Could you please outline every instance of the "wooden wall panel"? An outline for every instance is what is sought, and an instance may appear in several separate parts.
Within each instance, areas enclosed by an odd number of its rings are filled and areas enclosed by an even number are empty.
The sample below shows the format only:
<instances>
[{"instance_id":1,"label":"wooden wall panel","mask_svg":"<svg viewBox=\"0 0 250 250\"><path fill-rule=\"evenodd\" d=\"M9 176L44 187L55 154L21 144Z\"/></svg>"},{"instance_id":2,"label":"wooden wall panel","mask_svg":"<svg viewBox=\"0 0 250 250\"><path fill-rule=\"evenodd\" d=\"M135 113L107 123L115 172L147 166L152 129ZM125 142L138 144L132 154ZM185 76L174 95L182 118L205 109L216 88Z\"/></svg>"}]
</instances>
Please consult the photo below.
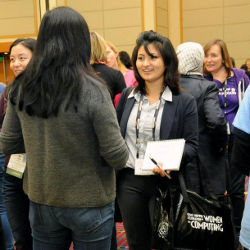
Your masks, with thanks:
<instances>
[{"instance_id":1,"label":"wooden wall panel","mask_svg":"<svg viewBox=\"0 0 250 250\"><path fill-rule=\"evenodd\" d=\"M236 6L249 4L249 0L236 0L238 1L232 0L223 0L224 6L233 6L237 5Z\"/></svg>"},{"instance_id":2,"label":"wooden wall panel","mask_svg":"<svg viewBox=\"0 0 250 250\"><path fill-rule=\"evenodd\" d=\"M32 37L36 38L38 30L38 26L40 21L40 11L39 0L0 0L0 8L1 12L0 19L0 53L8 52L11 44L15 39L22 37ZM6 77L5 79L4 77L3 62L1 62L0 67L0 81L9 83L13 79L13 75L9 68L9 61L6 61L7 66Z\"/></svg>"},{"instance_id":3,"label":"wooden wall panel","mask_svg":"<svg viewBox=\"0 0 250 250\"><path fill-rule=\"evenodd\" d=\"M211 8L207 9L202 9L186 10L183 14L183 28L192 27L210 26L221 25L223 22L223 8Z\"/></svg>"},{"instance_id":4,"label":"wooden wall panel","mask_svg":"<svg viewBox=\"0 0 250 250\"><path fill-rule=\"evenodd\" d=\"M224 9L224 23L227 24L246 23L250 24L250 1L248 1L248 4L243 5L225 6ZM250 29L250 26L249 27Z\"/></svg>"},{"instance_id":5,"label":"wooden wall panel","mask_svg":"<svg viewBox=\"0 0 250 250\"><path fill-rule=\"evenodd\" d=\"M134 46L135 40L138 35L142 30L142 17L141 0L93 0L89 1L75 0L67 0L67 5L77 10L83 15L87 22L91 31L95 31L99 33L107 40L111 41L120 50L127 50L130 54Z\"/></svg>"},{"instance_id":6,"label":"wooden wall panel","mask_svg":"<svg viewBox=\"0 0 250 250\"><path fill-rule=\"evenodd\" d=\"M0 39L12 37L20 37L24 35L35 36L37 35L38 23L37 10L38 6L36 0L6 0L0 2L0 8L1 12L0 21Z\"/></svg>"},{"instance_id":7,"label":"wooden wall panel","mask_svg":"<svg viewBox=\"0 0 250 250\"><path fill-rule=\"evenodd\" d=\"M117 9L135 8L141 8L140 1L134 0L104 0L103 3L104 10Z\"/></svg>"},{"instance_id":8,"label":"wooden wall panel","mask_svg":"<svg viewBox=\"0 0 250 250\"><path fill-rule=\"evenodd\" d=\"M202 44L203 45L207 43L209 41L214 38L221 38L223 35L223 27L222 25L219 25L215 26L209 26L204 29L204 27L196 27L184 28L183 31L183 35L184 41L182 42L197 42Z\"/></svg>"},{"instance_id":9,"label":"wooden wall panel","mask_svg":"<svg viewBox=\"0 0 250 250\"><path fill-rule=\"evenodd\" d=\"M93 11L98 11L103 10L103 0L67 0L67 5L84 14L84 12Z\"/></svg>"},{"instance_id":10,"label":"wooden wall panel","mask_svg":"<svg viewBox=\"0 0 250 250\"><path fill-rule=\"evenodd\" d=\"M223 4L223 0L202 0L204 1L198 0L182 0L183 10L188 10L201 9L205 9L218 7L222 7Z\"/></svg>"},{"instance_id":11,"label":"wooden wall panel","mask_svg":"<svg viewBox=\"0 0 250 250\"><path fill-rule=\"evenodd\" d=\"M130 28L124 28L120 29L120 28L109 29L105 29L105 33L104 35L106 40L110 41L116 45L119 50L121 49L124 50L123 47L131 47L129 50L129 52L131 52L135 45L136 39L141 31L142 30L138 27L132 27L134 28L128 27Z\"/></svg>"},{"instance_id":12,"label":"wooden wall panel","mask_svg":"<svg viewBox=\"0 0 250 250\"><path fill-rule=\"evenodd\" d=\"M31 36L35 35L35 30L34 17L16 17L11 19L11 23L9 19L0 19L0 28L1 26L0 33L0 37L16 36L19 37L25 34L25 36L26 36L30 34Z\"/></svg>"},{"instance_id":13,"label":"wooden wall panel","mask_svg":"<svg viewBox=\"0 0 250 250\"><path fill-rule=\"evenodd\" d=\"M129 8L127 9L107 10L104 11L104 28L107 29L112 28L116 28L131 27L140 26L141 22L141 19L135 18L141 15L141 11L140 8ZM138 26L138 22L139 20L139 24Z\"/></svg>"},{"instance_id":14,"label":"wooden wall panel","mask_svg":"<svg viewBox=\"0 0 250 250\"><path fill-rule=\"evenodd\" d=\"M104 26L103 17L103 11L100 11L86 12L85 11L81 13L84 17L85 19L88 24L90 30L95 30L99 29L103 30Z\"/></svg>"},{"instance_id":15,"label":"wooden wall panel","mask_svg":"<svg viewBox=\"0 0 250 250\"><path fill-rule=\"evenodd\" d=\"M168 15L168 0L156 0L156 31L163 35L168 37L168 28L169 24Z\"/></svg>"},{"instance_id":16,"label":"wooden wall panel","mask_svg":"<svg viewBox=\"0 0 250 250\"><path fill-rule=\"evenodd\" d=\"M218 38L225 41L229 50L230 56L234 57L237 67L240 67L245 61L245 59L250 57L249 47L250 49L250 32L248 31L250 26L250 0L209 0L205 1L195 0L181 0L183 8L182 10L183 20L183 41L195 41L204 45L211 40Z\"/></svg>"}]
</instances>

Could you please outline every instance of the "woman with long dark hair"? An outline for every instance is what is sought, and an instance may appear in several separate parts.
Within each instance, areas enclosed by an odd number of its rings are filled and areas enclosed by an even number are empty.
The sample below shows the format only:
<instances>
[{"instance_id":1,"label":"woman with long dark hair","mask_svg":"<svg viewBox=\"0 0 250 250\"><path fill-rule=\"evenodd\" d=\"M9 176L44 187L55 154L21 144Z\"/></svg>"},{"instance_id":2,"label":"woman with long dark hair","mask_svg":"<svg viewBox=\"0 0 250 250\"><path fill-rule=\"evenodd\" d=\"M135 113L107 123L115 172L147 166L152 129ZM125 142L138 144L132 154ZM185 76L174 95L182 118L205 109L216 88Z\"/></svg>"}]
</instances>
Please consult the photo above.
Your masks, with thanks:
<instances>
[{"instance_id":1,"label":"woman with long dark hair","mask_svg":"<svg viewBox=\"0 0 250 250\"><path fill-rule=\"evenodd\" d=\"M190 95L181 92L179 85L178 60L173 47L169 39L158 34L152 31L147 31L140 34L133 52L132 59L133 67L138 84L129 94L125 90L121 97L117 108L117 112L122 134L129 148L129 158L125 169L121 170L117 179L117 197L129 245L129 249L134 250L152 250L152 229L149 210L150 202L154 195L159 184L168 185L167 178L162 178L164 175L162 171L154 169L154 173L158 173L161 175L153 175L145 176L135 175L135 169L139 166L140 162L144 157L146 146L148 141L184 138L186 142L180 170L184 173L187 185L189 188L199 192L199 183L198 170L196 165L188 165L192 160L196 160L198 141L198 121L196 104L194 98ZM177 182L177 177L176 173L168 171L175 183Z\"/></svg>"},{"instance_id":2,"label":"woman with long dark hair","mask_svg":"<svg viewBox=\"0 0 250 250\"><path fill-rule=\"evenodd\" d=\"M15 176L10 175L7 170L4 176L3 181L3 198L8 218L15 241L15 246L17 250L32 250L32 238L30 225L29 220L29 200L27 196L23 190L23 179ZM10 60L10 67L15 77L22 73L26 68L32 57L36 42L36 40L32 38L19 38L14 41L11 45L9 50ZM3 121L6 113L7 104L9 93L13 86L13 83L7 86L4 91L0 99L0 128L2 128ZM5 156L4 166L7 167L9 160L9 156ZM10 235L7 228L5 228L6 235ZM9 240L12 240L12 249L13 247L13 240L11 236Z\"/></svg>"},{"instance_id":3,"label":"woman with long dark hair","mask_svg":"<svg viewBox=\"0 0 250 250\"><path fill-rule=\"evenodd\" d=\"M89 63L91 49L88 25L81 14L68 7L58 7L46 13L43 18L40 27L35 51L26 71L15 79L16 86L12 88L0 140L3 152L9 154L26 152L27 164L24 174L24 189L30 200L30 220L32 231L34 249L69 249L72 240L75 249L109 249L114 218L115 180L114 168L122 168L126 163L128 154L126 145L121 136L114 109L109 93L106 88L95 76Z\"/></svg>"}]
</instances>

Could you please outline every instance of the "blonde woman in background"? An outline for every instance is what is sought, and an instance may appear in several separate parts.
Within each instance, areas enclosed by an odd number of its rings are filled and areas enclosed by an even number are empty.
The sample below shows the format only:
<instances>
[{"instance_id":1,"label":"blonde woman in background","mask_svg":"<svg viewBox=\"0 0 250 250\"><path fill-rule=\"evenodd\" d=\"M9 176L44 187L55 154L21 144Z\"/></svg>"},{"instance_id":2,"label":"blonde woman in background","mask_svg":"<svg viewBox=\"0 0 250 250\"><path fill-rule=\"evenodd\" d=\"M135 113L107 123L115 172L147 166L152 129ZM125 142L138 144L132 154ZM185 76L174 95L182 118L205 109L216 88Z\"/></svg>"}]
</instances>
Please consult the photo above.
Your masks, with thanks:
<instances>
[{"instance_id":1,"label":"blonde woman in background","mask_svg":"<svg viewBox=\"0 0 250 250\"><path fill-rule=\"evenodd\" d=\"M114 45L114 44L109 41L106 41L106 46L105 44L107 59L107 65L112 68L118 70L120 70L119 64L120 64L118 56L118 50Z\"/></svg>"},{"instance_id":2,"label":"blonde woman in background","mask_svg":"<svg viewBox=\"0 0 250 250\"><path fill-rule=\"evenodd\" d=\"M126 86L123 76L120 71L108 66L107 63L106 44L105 40L96 32L92 32L90 33L91 41L91 56L90 61L91 65L98 76L103 79L106 83L110 92L112 100L114 100L115 96L120 93L122 92L122 91Z\"/></svg>"},{"instance_id":3,"label":"blonde woman in background","mask_svg":"<svg viewBox=\"0 0 250 250\"><path fill-rule=\"evenodd\" d=\"M127 87L136 86L137 86L138 83L137 82L133 71L131 62L130 61L131 68L126 67L126 66L122 61L120 58L120 57L124 57L125 54L125 52L128 58L130 56L124 51L118 52L118 50L115 46L115 45L108 41L107 40L106 44L107 62L108 66L112 67L112 68L120 70L124 77L125 81Z\"/></svg>"},{"instance_id":4,"label":"blonde woman in background","mask_svg":"<svg viewBox=\"0 0 250 250\"><path fill-rule=\"evenodd\" d=\"M127 89L129 87L134 87L138 85L137 81L135 77L134 71L130 69L126 68L126 67L122 62L119 57L120 57L119 54L118 50L111 42L107 41L106 43L106 47L107 59L108 66L112 67L121 71L125 80L126 85ZM114 103L115 107L117 107L121 94L117 94L114 99Z\"/></svg>"}]
</instances>

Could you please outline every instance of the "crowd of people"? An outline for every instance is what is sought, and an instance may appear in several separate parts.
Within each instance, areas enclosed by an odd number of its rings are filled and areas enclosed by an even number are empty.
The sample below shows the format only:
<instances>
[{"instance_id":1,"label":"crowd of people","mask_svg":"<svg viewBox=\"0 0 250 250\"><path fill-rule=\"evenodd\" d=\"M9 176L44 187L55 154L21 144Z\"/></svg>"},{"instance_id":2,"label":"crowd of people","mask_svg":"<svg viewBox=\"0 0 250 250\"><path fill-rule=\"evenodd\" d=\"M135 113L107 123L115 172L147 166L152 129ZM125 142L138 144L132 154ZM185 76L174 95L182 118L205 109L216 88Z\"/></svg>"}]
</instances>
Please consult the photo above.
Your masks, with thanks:
<instances>
[{"instance_id":1,"label":"crowd of people","mask_svg":"<svg viewBox=\"0 0 250 250\"><path fill-rule=\"evenodd\" d=\"M84 17L70 7L59 7L45 13L42 20L37 39L23 38L15 40L9 49L11 69L16 77L5 89L0 100L0 150L5 158L0 167L0 235L1 249L16 250L42 249L47 250L68 249L73 241L74 249L117 250L115 224L115 217L123 221L130 250L150 250L155 246L152 237L152 204L157 188L167 189L169 182L166 173L171 179L171 185L175 186L178 194L178 172L163 169L161 164L153 169L151 174L134 174L142 167L148 141L185 138L185 145L180 167L187 188L205 197L212 191L218 197L229 196L233 207L232 212L235 230L235 243L232 249L236 249L242 244L243 248L250 249L250 198L244 203L244 191L245 177L249 176L250 164L249 152L250 146L250 93L249 82L250 60L246 59L245 66L240 69L234 68L225 41L218 39L209 42L203 47L195 42L184 42L175 49L169 39L153 31L145 31L138 35L131 59L126 51L118 51L116 47L96 32L90 32Z\"/></svg>"}]
</instances>

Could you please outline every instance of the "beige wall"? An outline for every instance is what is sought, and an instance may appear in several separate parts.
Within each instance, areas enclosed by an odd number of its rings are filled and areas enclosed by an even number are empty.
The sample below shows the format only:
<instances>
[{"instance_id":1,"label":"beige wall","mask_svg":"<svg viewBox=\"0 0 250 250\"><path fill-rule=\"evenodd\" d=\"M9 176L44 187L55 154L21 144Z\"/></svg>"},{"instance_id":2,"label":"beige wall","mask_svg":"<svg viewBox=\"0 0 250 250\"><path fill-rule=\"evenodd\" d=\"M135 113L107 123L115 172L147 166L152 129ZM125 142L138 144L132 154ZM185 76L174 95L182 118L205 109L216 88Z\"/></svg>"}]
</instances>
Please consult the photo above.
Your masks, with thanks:
<instances>
[{"instance_id":1,"label":"beige wall","mask_svg":"<svg viewBox=\"0 0 250 250\"><path fill-rule=\"evenodd\" d=\"M168 0L156 0L156 31L165 36L168 36L169 34L169 28L168 11Z\"/></svg>"},{"instance_id":2,"label":"beige wall","mask_svg":"<svg viewBox=\"0 0 250 250\"><path fill-rule=\"evenodd\" d=\"M197 41L203 45L210 40L216 38L220 38L225 40L228 46L230 54L235 58L238 67L243 63L246 58L250 56L249 50L250 46L250 32L248 31L250 27L250 0L147 0L50 0L50 8L63 5L67 5L72 7L79 11L86 19L91 29L96 31L115 44L119 50L125 50L131 53L138 35L141 31L151 29L169 37L175 47L182 41ZM1 14L0 19L0 50L5 52L9 45L8 43L19 37L36 37L38 27L40 22L40 18L45 12L45 0L2 0L0 3Z\"/></svg>"},{"instance_id":3,"label":"beige wall","mask_svg":"<svg viewBox=\"0 0 250 250\"><path fill-rule=\"evenodd\" d=\"M125 50L131 53L134 46L137 35L141 32L142 28L142 1L140 0L84 0L67 0L67 5L75 9L81 13L85 18L89 25L91 31L96 31L102 35L106 40L110 41L120 50Z\"/></svg>"},{"instance_id":4,"label":"beige wall","mask_svg":"<svg viewBox=\"0 0 250 250\"><path fill-rule=\"evenodd\" d=\"M142 11L143 19L142 17L143 22L142 31L151 30L156 30L156 19L157 13L156 4L156 0L144 0L142 1L143 5L142 7Z\"/></svg>"},{"instance_id":5,"label":"beige wall","mask_svg":"<svg viewBox=\"0 0 250 250\"><path fill-rule=\"evenodd\" d=\"M240 67L244 62L247 57L250 57L250 6L250 0L211 0L207 1L195 0L182 0L183 10L182 9L183 19L183 41L195 41L204 45L209 41L218 38L223 39L227 44L231 56L235 58L237 67Z\"/></svg>"},{"instance_id":6,"label":"beige wall","mask_svg":"<svg viewBox=\"0 0 250 250\"><path fill-rule=\"evenodd\" d=\"M24 36L36 36L37 32L38 24L38 5L36 0L6 0L4 1L0 1L0 8L1 12L0 19L0 39L8 39L14 37L14 38Z\"/></svg>"},{"instance_id":7,"label":"beige wall","mask_svg":"<svg viewBox=\"0 0 250 250\"><path fill-rule=\"evenodd\" d=\"M40 19L39 6L36 0L2 0L0 3L0 8L1 12L0 19L0 52L8 52L10 44L12 43L12 41L19 37L36 37L38 28L38 23ZM9 61L7 55L1 54L4 60L0 62L0 82L8 83L12 81L13 75L9 67Z\"/></svg>"}]
</instances>

